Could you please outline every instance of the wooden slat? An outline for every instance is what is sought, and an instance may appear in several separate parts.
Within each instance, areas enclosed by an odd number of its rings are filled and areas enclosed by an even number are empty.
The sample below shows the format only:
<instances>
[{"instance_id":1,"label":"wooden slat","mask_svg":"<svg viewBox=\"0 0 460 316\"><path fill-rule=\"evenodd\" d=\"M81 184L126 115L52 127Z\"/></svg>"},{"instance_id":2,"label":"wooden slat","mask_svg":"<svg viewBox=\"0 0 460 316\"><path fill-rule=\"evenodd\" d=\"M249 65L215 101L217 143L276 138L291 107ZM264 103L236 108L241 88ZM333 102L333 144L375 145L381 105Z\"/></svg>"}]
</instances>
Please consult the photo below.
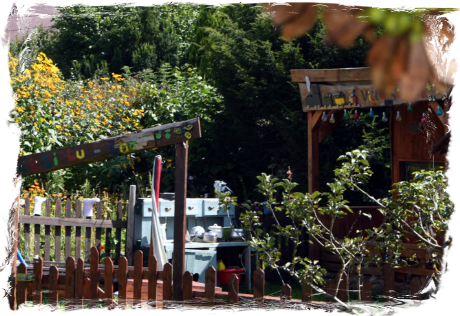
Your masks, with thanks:
<instances>
[{"instance_id":1,"label":"wooden slat","mask_svg":"<svg viewBox=\"0 0 460 316\"><path fill-rule=\"evenodd\" d=\"M24 249L25 253L23 254L24 258L25 259L29 259L30 251L30 224L24 224ZM29 216L30 214L30 201L27 197L25 200L24 214L25 216Z\"/></svg>"},{"instance_id":2,"label":"wooden slat","mask_svg":"<svg viewBox=\"0 0 460 316\"><path fill-rule=\"evenodd\" d=\"M307 283L303 283L301 287L302 297L301 295L302 302L308 303L312 303L313 291L312 287L308 284Z\"/></svg>"},{"instance_id":3,"label":"wooden slat","mask_svg":"<svg viewBox=\"0 0 460 316\"><path fill-rule=\"evenodd\" d=\"M262 308L264 303L265 283L265 274L263 270L259 268L254 272L254 289L253 291L254 295L254 299L258 304L258 308Z\"/></svg>"},{"instance_id":4,"label":"wooden slat","mask_svg":"<svg viewBox=\"0 0 460 316\"><path fill-rule=\"evenodd\" d=\"M95 219L71 218L52 218L36 217L21 215L19 218L19 222L22 223L37 224L41 225L64 226L89 227L110 228L127 228L127 221L99 220Z\"/></svg>"},{"instance_id":5,"label":"wooden slat","mask_svg":"<svg viewBox=\"0 0 460 316\"><path fill-rule=\"evenodd\" d=\"M50 236L51 228L49 225L45 225L44 230L45 228L45 242L44 255L44 259L45 261L49 261L50 259L50 249L51 251L50 242ZM51 207L51 203L50 199L47 199L45 202L45 217L50 218L51 212L50 213Z\"/></svg>"},{"instance_id":6,"label":"wooden slat","mask_svg":"<svg viewBox=\"0 0 460 316\"><path fill-rule=\"evenodd\" d=\"M80 226L76 226L75 231L75 258L77 259L81 257L81 228ZM82 203L81 201L77 199L76 202L76 218L80 219L81 218L82 208ZM88 262L86 259L85 262Z\"/></svg>"},{"instance_id":7,"label":"wooden slat","mask_svg":"<svg viewBox=\"0 0 460 316\"><path fill-rule=\"evenodd\" d=\"M413 300L421 300L422 298L420 293L419 295L419 291L420 291L422 286L421 277L419 276L412 276L410 283L410 287L411 295Z\"/></svg>"},{"instance_id":8,"label":"wooden slat","mask_svg":"<svg viewBox=\"0 0 460 316\"><path fill-rule=\"evenodd\" d=\"M75 308L79 309L83 308L84 298L84 262L82 258L78 258L80 259L77 259L77 265L75 275ZM86 293L87 296L89 296L89 293Z\"/></svg>"},{"instance_id":9,"label":"wooden slat","mask_svg":"<svg viewBox=\"0 0 460 316\"><path fill-rule=\"evenodd\" d=\"M182 299L184 302L188 302L192 301L193 297L193 276L191 272L190 271L186 271L184 274L183 279L183 292Z\"/></svg>"},{"instance_id":10,"label":"wooden slat","mask_svg":"<svg viewBox=\"0 0 460 316\"><path fill-rule=\"evenodd\" d=\"M308 76L311 82L327 82L331 83L344 82L370 82L371 80L370 71L368 67L364 67L362 68L348 68L326 69L291 69L291 80L294 82L306 82L306 76Z\"/></svg>"},{"instance_id":11,"label":"wooden slat","mask_svg":"<svg viewBox=\"0 0 460 316\"><path fill-rule=\"evenodd\" d=\"M383 270L384 288L384 301L386 302L390 302L392 296L393 297L394 296L395 286L395 279L394 270L389 263L385 263L383 266Z\"/></svg>"},{"instance_id":12,"label":"wooden slat","mask_svg":"<svg viewBox=\"0 0 460 316\"><path fill-rule=\"evenodd\" d=\"M68 257L66 260L65 283L65 300L66 298L65 305L65 309L68 310L73 310L75 305L75 291L76 287L75 276L76 269L75 260L73 257Z\"/></svg>"},{"instance_id":13,"label":"wooden slat","mask_svg":"<svg viewBox=\"0 0 460 316\"><path fill-rule=\"evenodd\" d=\"M27 282L23 281L19 281L17 282L16 293L16 301L17 307L19 307L26 302L27 294ZM20 263L19 268L18 266L17 273L20 274L27 274L27 269L24 263Z\"/></svg>"},{"instance_id":14,"label":"wooden slat","mask_svg":"<svg viewBox=\"0 0 460 316\"><path fill-rule=\"evenodd\" d=\"M134 285L133 300L133 304L134 306L139 305L141 304L142 290L142 277L143 257L143 253L141 250L137 250L134 255Z\"/></svg>"},{"instance_id":15,"label":"wooden slat","mask_svg":"<svg viewBox=\"0 0 460 316\"><path fill-rule=\"evenodd\" d=\"M343 273L341 277L341 281L339 285L339 291L337 295L338 298L343 302L348 302L348 275L347 277L346 273ZM336 278L336 282L338 282L340 274L340 272L338 272Z\"/></svg>"},{"instance_id":16,"label":"wooden slat","mask_svg":"<svg viewBox=\"0 0 460 316\"><path fill-rule=\"evenodd\" d=\"M236 274L232 274L229 279L228 300L228 304L237 304L239 299L239 295L238 297L239 291L239 279L237 275Z\"/></svg>"},{"instance_id":17,"label":"wooden slat","mask_svg":"<svg viewBox=\"0 0 460 316\"><path fill-rule=\"evenodd\" d=\"M149 306L153 307L156 305L157 295L157 271L158 273L157 261L156 257L153 255L154 256L149 256L148 261L149 278L148 279L148 302Z\"/></svg>"},{"instance_id":18,"label":"wooden slat","mask_svg":"<svg viewBox=\"0 0 460 316\"><path fill-rule=\"evenodd\" d=\"M118 299L119 306L122 308L125 308L127 303L126 301L127 297L127 280L128 264L127 257L123 256L119 259L118 266L118 290L119 294Z\"/></svg>"},{"instance_id":19,"label":"wooden slat","mask_svg":"<svg viewBox=\"0 0 460 316\"><path fill-rule=\"evenodd\" d=\"M337 315L337 306L332 299L328 298L326 300L326 312L325 316L333 316ZM332 295L334 295L336 285L334 281L330 280L326 282L326 292Z\"/></svg>"},{"instance_id":20,"label":"wooden slat","mask_svg":"<svg viewBox=\"0 0 460 316\"><path fill-rule=\"evenodd\" d=\"M168 301L172 300L172 295L173 291L172 286L172 266L170 263L166 263L163 268L163 299L164 301ZM167 302L164 302L163 306L167 306Z\"/></svg>"},{"instance_id":21,"label":"wooden slat","mask_svg":"<svg viewBox=\"0 0 460 316\"><path fill-rule=\"evenodd\" d=\"M95 242L94 246L98 249L100 253L101 241L101 229L100 227L96 227L95 232ZM102 220L102 202L98 202L97 204L96 202L96 219ZM106 253L110 254L110 248L109 248L106 243Z\"/></svg>"},{"instance_id":22,"label":"wooden slat","mask_svg":"<svg viewBox=\"0 0 460 316\"><path fill-rule=\"evenodd\" d=\"M33 266L34 279L33 284L33 288L32 297L33 305L41 305L42 303L42 288L43 266L43 259L40 257L34 259Z\"/></svg>"},{"instance_id":23,"label":"wooden slat","mask_svg":"<svg viewBox=\"0 0 460 316\"><path fill-rule=\"evenodd\" d=\"M56 266L55 267L54 265L50 267L49 282L48 303L51 308L51 310L54 310L58 308L58 288L59 272Z\"/></svg>"},{"instance_id":24,"label":"wooden slat","mask_svg":"<svg viewBox=\"0 0 460 316\"><path fill-rule=\"evenodd\" d=\"M98 293L99 263L99 254L98 250L94 247L91 248L90 271L90 297L89 295L90 300L89 304L90 308L98 306L97 305L98 297Z\"/></svg>"},{"instance_id":25,"label":"wooden slat","mask_svg":"<svg viewBox=\"0 0 460 316\"><path fill-rule=\"evenodd\" d=\"M61 226L55 226L55 261L60 263L61 259ZM55 217L57 218L61 218L61 201L59 197L56 201Z\"/></svg>"},{"instance_id":26,"label":"wooden slat","mask_svg":"<svg viewBox=\"0 0 460 316\"><path fill-rule=\"evenodd\" d=\"M40 226L39 224L35 224L34 227L34 256L38 256L42 255L40 253Z\"/></svg>"},{"instance_id":27,"label":"wooden slat","mask_svg":"<svg viewBox=\"0 0 460 316\"><path fill-rule=\"evenodd\" d=\"M136 190L136 186L131 184L130 189L128 205L127 218L126 242L126 249L125 254L127 258L130 265L132 265L133 261L134 249L133 250L134 244L134 216L135 210Z\"/></svg>"},{"instance_id":28,"label":"wooden slat","mask_svg":"<svg viewBox=\"0 0 460 316\"><path fill-rule=\"evenodd\" d=\"M290 285L288 284L284 284L286 285L282 285L280 289L281 290L280 297L280 307L283 308L287 308L289 303L290 303L292 294L292 289Z\"/></svg>"},{"instance_id":29,"label":"wooden slat","mask_svg":"<svg viewBox=\"0 0 460 316\"><path fill-rule=\"evenodd\" d=\"M65 225L65 258L67 258L71 256L71 239L72 227L67 225ZM71 211L71 200L67 198L65 205L65 216L67 220L71 219L72 216Z\"/></svg>"},{"instance_id":30,"label":"wooden slat","mask_svg":"<svg viewBox=\"0 0 460 316\"><path fill-rule=\"evenodd\" d=\"M214 266L210 266L206 269L205 274L205 299L208 306L212 306L214 304L215 296L216 275L216 270Z\"/></svg>"},{"instance_id":31,"label":"wooden slat","mask_svg":"<svg viewBox=\"0 0 460 316\"><path fill-rule=\"evenodd\" d=\"M118 156L136 152L155 147L160 147L180 143L189 139L201 138L200 122L199 118L194 118L186 121L173 123L160 126L137 131L132 133L121 135L94 142L79 145L20 157L18 160L17 170L23 177L28 175L46 172L59 169L82 165L113 158ZM177 128L181 130L186 128L188 133L178 134L173 131ZM50 163L50 160L56 158L59 164ZM167 133L171 137L166 137ZM169 133L165 131L169 129Z\"/></svg>"},{"instance_id":32,"label":"wooden slat","mask_svg":"<svg viewBox=\"0 0 460 316\"><path fill-rule=\"evenodd\" d=\"M117 228L115 232L115 239L118 241L115 247L115 251L116 255L115 258L115 262L117 265L121 254L121 229L119 228ZM123 206L121 201L120 200L117 204L117 221L122 221L123 217Z\"/></svg>"},{"instance_id":33,"label":"wooden slat","mask_svg":"<svg viewBox=\"0 0 460 316\"><path fill-rule=\"evenodd\" d=\"M434 270L418 268L404 267L400 267L402 268L395 268L394 270L395 272L404 273L422 276L430 276L437 273L436 272L435 270Z\"/></svg>"},{"instance_id":34,"label":"wooden slat","mask_svg":"<svg viewBox=\"0 0 460 316\"><path fill-rule=\"evenodd\" d=\"M113 274L114 268L113 263L110 257L106 257L105 260L105 275L104 282L105 302L105 306L109 307L113 305L113 294L114 290L113 285Z\"/></svg>"},{"instance_id":35,"label":"wooden slat","mask_svg":"<svg viewBox=\"0 0 460 316\"><path fill-rule=\"evenodd\" d=\"M91 252L92 244L91 244L92 228L90 227L86 227L85 234L85 262L89 262L91 256ZM91 219L91 217L86 217L86 219ZM83 201L80 201L81 205L83 204ZM100 251L98 250L100 249L96 248L98 252Z\"/></svg>"},{"instance_id":36,"label":"wooden slat","mask_svg":"<svg viewBox=\"0 0 460 316\"><path fill-rule=\"evenodd\" d=\"M362 286L362 291L361 289L362 295L362 301L365 302L372 302L372 285L370 281L368 280L364 280Z\"/></svg>"}]
</instances>

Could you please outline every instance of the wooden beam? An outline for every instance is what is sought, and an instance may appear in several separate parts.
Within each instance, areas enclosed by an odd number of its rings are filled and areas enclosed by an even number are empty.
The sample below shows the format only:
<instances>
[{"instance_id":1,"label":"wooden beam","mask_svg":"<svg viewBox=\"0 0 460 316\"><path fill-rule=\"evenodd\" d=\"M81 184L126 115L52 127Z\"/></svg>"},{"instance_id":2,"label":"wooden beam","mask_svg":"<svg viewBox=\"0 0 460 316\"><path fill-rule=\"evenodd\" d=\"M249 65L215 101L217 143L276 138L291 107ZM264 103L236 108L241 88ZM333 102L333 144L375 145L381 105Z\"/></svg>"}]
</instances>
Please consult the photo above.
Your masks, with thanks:
<instances>
[{"instance_id":1,"label":"wooden beam","mask_svg":"<svg viewBox=\"0 0 460 316\"><path fill-rule=\"evenodd\" d=\"M348 68L326 69L291 69L291 76L292 82L306 82L306 76L308 76L311 82L327 82L331 83L344 82L371 82L370 69L371 68L365 67L361 68Z\"/></svg>"},{"instance_id":2,"label":"wooden beam","mask_svg":"<svg viewBox=\"0 0 460 316\"><path fill-rule=\"evenodd\" d=\"M8 181L8 218L6 240L5 277L4 282L5 286L4 297L5 315L9 315L16 316L16 310L15 306L16 300L16 269L18 246L18 241L19 227L18 223L19 213L19 192L20 194L19 178L15 178Z\"/></svg>"},{"instance_id":3,"label":"wooden beam","mask_svg":"<svg viewBox=\"0 0 460 316\"><path fill-rule=\"evenodd\" d=\"M186 121L168 124L160 126L137 131L132 133L117 136L98 141L60 149L19 157L17 168L18 174L25 176L76 166L92 163L98 161L114 158L118 156L141 151L146 149L174 144L192 139L200 138L201 134L199 117Z\"/></svg>"},{"instance_id":4,"label":"wooden beam","mask_svg":"<svg viewBox=\"0 0 460 316\"><path fill-rule=\"evenodd\" d=\"M308 115L308 175L309 193L312 193L318 190L319 166L319 158L318 154L319 148L319 129L315 128L319 120L318 117L322 114L319 112L309 112Z\"/></svg>"},{"instance_id":5,"label":"wooden beam","mask_svg":"<svg viewBox=\"0 0 460 316\"><path fill-rule=\"evenodd\" d=\"M188 144L189 142L186 141L176 144L175 191L175 204L174 227L173 265L173 299L178 301L182 300L182 289L183 283L182 281L185 270L185 241L186 219L186 203L187 181Z\"/></svg>"},{"instance_id":6,"label":"wooden beam","mask_svg":"<svg viewBox=\"0 0 460 316\"><path fill-rule=\"evenodd\" d=\"M73 226L86 227L109 228L127 228L127 221L111 220L95 220L83 218L61 218L45 217L25 215L19 215L19 223L30 224L46 225L57 226Z\"/></svg>"}]
</instances>

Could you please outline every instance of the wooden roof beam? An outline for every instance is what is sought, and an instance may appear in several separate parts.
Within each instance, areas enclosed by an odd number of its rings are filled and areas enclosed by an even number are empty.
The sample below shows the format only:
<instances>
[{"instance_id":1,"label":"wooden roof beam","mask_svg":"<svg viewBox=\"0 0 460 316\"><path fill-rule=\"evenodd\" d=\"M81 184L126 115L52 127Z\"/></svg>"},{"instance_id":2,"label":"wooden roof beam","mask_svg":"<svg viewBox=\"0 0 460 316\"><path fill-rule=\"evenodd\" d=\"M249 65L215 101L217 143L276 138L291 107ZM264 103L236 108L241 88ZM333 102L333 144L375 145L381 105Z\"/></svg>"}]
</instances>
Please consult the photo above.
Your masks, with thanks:
<instances>
[{"instance_id":1,"label":"wooden roof beam","mask_svg":"<svg viewBox=\"0 0 460 316\"><path fill-rule=\"evenodd\" d=\"M306 82L306 77L308 76L311 82L327 82L331 83L350 82L371 82L370 67L363 67L361 68L348 68L326 69L291 69L291 78L293 82Z\"/></svg>"}]
</instances>

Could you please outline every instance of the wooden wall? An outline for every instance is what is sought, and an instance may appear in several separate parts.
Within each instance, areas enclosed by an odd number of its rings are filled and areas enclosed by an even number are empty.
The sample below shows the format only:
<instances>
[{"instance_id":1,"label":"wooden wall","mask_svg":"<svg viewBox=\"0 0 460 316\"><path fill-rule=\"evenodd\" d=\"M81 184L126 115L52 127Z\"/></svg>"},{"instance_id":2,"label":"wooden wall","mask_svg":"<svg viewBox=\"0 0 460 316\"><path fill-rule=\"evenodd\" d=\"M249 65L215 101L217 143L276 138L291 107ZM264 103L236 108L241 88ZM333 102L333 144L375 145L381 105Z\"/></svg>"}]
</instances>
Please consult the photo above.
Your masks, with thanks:
<instances>
[{"instance_id":1,"label":"wooden wall","mask_svg":"<svg viewBox=\"0 0 460 316\"><path fill-rule=\"evenodd\" d=\"M431 162L446 163L446 155L432 154L430 152L431 147L445 135L445 127L442 122L444 115L440 117L436 113L437 103L433 102L422 101L412 105L413 111L407 111L407 104L392 107L390 116L391 154L392 182L395 183L403 180L402 169L402 162L406 161L417 162ZM426 113L427 123L425 128L421 129L420 123L424 112ZM395 118L399 110L402 120L396 122Z\"/></svg>"}]
</instances>

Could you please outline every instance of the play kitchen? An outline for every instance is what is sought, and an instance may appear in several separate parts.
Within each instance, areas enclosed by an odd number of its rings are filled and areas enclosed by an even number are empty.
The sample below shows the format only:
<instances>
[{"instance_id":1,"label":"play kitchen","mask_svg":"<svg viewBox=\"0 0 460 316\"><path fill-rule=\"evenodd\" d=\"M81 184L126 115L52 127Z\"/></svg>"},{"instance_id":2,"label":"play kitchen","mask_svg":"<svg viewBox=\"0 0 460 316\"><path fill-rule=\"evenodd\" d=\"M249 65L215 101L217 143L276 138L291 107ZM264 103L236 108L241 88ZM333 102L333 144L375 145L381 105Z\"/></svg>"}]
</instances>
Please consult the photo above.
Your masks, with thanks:
<instances>
[{"instance_id":1,"label":"play kitchen","mask_svg":"<svg viewBox=\"0 0 460 316\"><path fill-rule=\"evenodd\" d=\"M243 271L251 271L250 246L244 241L245 233L243 229L235 227L235 209L232 205L228 213L219 207L219 202L217 198L186 198L186 221L185 270L194 274L196 282L205 282L205 270L210 266L214 266L218 271L218 260L221 260L229 268L224 270L230 271L236 268L239 275ZM152 215L152 198L139 198L136 202L135 223L135 248L143 250L145 260L149 254L150 234ZM172 257L174 241L174 194L160 194L158 211L160 223L160 235L164 235L163 242L167 259L171 261ZM247 286L251 286L250 274L246 273L241 276ZM221 268L219 272L220 278L218 278L219 283L224 282L226 278Z\"/></svg>"}]
</instances>

